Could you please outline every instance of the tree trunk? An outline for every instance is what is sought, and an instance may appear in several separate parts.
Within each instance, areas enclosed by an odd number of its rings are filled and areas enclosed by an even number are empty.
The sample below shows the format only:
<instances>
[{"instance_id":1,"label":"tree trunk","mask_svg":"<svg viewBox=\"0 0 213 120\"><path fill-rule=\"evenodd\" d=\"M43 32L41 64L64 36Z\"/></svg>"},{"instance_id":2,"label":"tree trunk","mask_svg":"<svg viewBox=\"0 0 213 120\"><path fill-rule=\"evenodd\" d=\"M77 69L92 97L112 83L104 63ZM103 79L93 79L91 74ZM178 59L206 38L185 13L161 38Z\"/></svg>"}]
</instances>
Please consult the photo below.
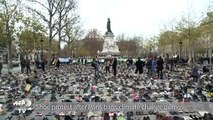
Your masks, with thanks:
<instances>
[{"instance_id":1,"label":"tree trunk","mask_svg":"<svg viewBox=\"0 0 213 120\"><path fill-rule=\"evenodd\" d=\"M10 21L6 22L6 34L7 38L6 36L8 43L8 51L7 49L8 57L8 62L7 60L8 64L7 67L8 65L8 71L9 73L12 67L12 43L10 33L9 26L9 22Z\"/></svg>"},{"instance_id":2,"label":"tree trunk","mask_svg":"<svg viewBox=\"0 0 213 120\"><path fill-rule=\"evenodd\" d=\"M58 29L58 41L59 39L58 48L58 57L61 57L61 46L60 48L61 40L61 12L59 15L59 22L58 26L59 24Z\"/></svg>"},{"instance_id":3,"label":"tree trunk","mask_svg":"<svg viewBox=\"0 0 213 120\"><path fill-rule=\"evenodd\" d=\"M66 44L68 45L68 52L69 56L72 56L71 44L70 43Z\"/></svg>"},{"instance_id":4,"label":"tree trunk","mask_svg":"<svg viewBox=\"0 0 213 120\"><path fill-rule=\"evenodd\" d=\"M52 23L52 16L50 16L50 19L48 27L49 27L49 34L48 47L48 65L51 65L51 50L52 36L52 25L51 27Z\"/></svg>"}]
</instances>

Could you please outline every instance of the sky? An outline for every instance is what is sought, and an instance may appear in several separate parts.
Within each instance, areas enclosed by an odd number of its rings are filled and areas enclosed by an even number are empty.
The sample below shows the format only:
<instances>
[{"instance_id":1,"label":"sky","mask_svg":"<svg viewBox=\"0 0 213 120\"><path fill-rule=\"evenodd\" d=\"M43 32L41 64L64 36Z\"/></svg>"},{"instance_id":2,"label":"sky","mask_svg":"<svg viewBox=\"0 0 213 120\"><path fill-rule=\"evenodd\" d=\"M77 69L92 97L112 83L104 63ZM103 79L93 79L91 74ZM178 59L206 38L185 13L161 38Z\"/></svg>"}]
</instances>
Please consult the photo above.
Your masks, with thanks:
<instances>
[{"instance_id":1,"label":"sky","mask_svg":"<svg viewBox=\"0 0 213 120\"><path fill-rule=\"evenodd\" d=\"M97 28L103 35L107 31L106 27L107 23L107 18L111 18L111 29L115 36L122 34L124 34L127 36L143 36L144 38L151 37L160 33L160 30L164 29L164 26L172 26L170 25L176 22L171 21L178 21L180 17L190 13L194 19L198 20L205 13L209 6L212 0L79 0L79 12L83 26L86 31L93 28Z\"/></svg>"}]
</instances>

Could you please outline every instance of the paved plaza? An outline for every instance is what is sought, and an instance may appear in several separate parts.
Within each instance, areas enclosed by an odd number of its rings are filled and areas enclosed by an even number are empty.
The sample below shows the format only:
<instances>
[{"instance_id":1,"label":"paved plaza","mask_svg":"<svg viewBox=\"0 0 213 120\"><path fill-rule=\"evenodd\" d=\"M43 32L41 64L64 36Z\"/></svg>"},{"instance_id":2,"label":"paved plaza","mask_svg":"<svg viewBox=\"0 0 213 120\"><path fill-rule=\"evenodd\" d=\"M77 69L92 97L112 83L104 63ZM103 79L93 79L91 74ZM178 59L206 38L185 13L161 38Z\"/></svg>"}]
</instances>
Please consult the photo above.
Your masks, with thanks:
<instances>
[{"instance_id":1,"label":"paved plaza","mask_svg":"<svg viewBox=\"0 0 213 120\"><path fill-rule=\"evenodd\" d=\"M212 90L212 83L213 75L211 71L208 73L203 74L200 64L200 77L198 81L193 81L190 76L191 68L186 65L183 66L177 65L173 71L163 71L163 79L158 79L154 73L152 78L148 77L146 67L144 67L144 71L140 78L134 72L136 68L128 69L125 63L120 63L118 66L118 73L115 78L111 73L106 75L104 68L104 64L100 64L100 76L96 81L94 78L94 70L91 64L81 65L83 64L78 64L62 65L58 71L55 67L47 68L45 72L39 69L30 74L20 73L20 68L15 68L13 74L3 74L1 77L1 96L0 101L2 105L2 109L0 119L2 120L9 119L14 120L18 119L23 120L41 120L46 119L53 120L59 113L61 119L69 119L64 117L65 115L70 117L72 119L99 119L99 117L104 117L105 119L109 119L109 112L113 112L115 116L121 115L121 111L111 111L97 112L98 108L93 112L89 110L84 111L76 110L56 110L44 111L42 107L34 106L39 104L46 105L53 103L59 105L65 103L75 105L78 103L82 103L86 102L86 104L97 102L112 103L123 103L127 102L133 104L141 103L142 104L151 102L156 104L160 102L165 103L172 103L183 102L187 105L188 102L207 102L211 103L213 99ZM212 113L212 108L205 107L209 110L202 109L194 111L180 110L167 111L167 112L137 110L132 109L128 110L122 110L122 113L125 119L129 120L133 119L142 120L150 118L151 120L155 120L157 115L163 115L169 117L175 116L180 118L178 120L182 120L181 118L200 117L204 116L204 113ZM13 105L17 101L25 100L29 99L32 103L31 109L24 114L17 111L19 107ZM26 86L28 83L32 86L28 92L26 92ZM204 119L208 120L212 119Z\"/></svg>"}]
</instances>

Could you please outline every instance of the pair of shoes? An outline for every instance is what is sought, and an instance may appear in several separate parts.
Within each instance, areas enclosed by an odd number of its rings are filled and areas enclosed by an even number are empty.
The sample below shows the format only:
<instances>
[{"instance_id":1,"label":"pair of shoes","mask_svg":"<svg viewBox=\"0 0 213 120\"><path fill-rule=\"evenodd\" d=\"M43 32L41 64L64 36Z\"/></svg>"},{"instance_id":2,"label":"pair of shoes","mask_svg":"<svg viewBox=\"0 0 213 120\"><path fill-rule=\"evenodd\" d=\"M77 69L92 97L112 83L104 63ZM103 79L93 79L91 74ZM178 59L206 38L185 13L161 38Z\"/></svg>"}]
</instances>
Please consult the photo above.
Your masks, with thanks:
<instances>
[{"instance_id":1,"label":"pair of shoes","mask_svg":"<svg viewBox=\"0 0 213 120\"><path fill-rule=\"evenodd\" d=\"M143 120L151 120L149 116L145 117L144 116Z\"/></svg>"},{"instance_id":2,"label":"pair of shoes","mask_svg":"<svg viewBox=\"0 0 213 120\"><path fill-rule=\"evenodd\" d=\"M143 115L143 111L136 111L136 115Z\"/></svg>"},{"instance_id":3,"label":"pair of shoes","mask_svg":"<svg viewBox=\"0 0 213 120\"><path fill-rule=\"evenodd\" d=\"M195 115L190 115L188 116L194 120L198 120L197 116Z\"/></svg>"},{"instance_id":4,"label":"pair of shoes","mask_svg":"<svg viewBox=\"0 0 213 120\"><path fill-rule=\"evenodd\" d=\"M178 112L174 111L170 111L168 112L172 115L178 115Z\"/></svg>"},{"instance_id":5,"label":"pair of shoes","mask_svg":"<svg viewBox=\"0 0 213 120\"><path fill-rule=\"evenodd\" d=\"M133 116L133 112L131 111L132 112L127 112L127 116Z\"/></svg>"},{"instance_id":6,"label":"pair of shoes","mask_svg":"<svg viewBox=\"0 0 213 120\"><path fill-rule=\"evenodd\" d=\"M46 117L44 117L43 120L50 120Z\"/></svg>"}]
</instances>

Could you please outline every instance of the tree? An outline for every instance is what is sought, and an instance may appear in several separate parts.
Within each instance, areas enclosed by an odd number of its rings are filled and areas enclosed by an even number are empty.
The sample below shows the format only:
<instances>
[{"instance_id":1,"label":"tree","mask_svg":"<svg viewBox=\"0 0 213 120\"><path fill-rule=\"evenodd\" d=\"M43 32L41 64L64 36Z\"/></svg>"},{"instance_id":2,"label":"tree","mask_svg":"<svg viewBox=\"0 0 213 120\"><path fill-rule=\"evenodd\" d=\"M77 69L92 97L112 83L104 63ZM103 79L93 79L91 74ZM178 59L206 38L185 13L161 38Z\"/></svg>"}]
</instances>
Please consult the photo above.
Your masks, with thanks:
<instances>
[{"instance_id":1,"label":"tree","mask_svg":"<svg viewBox=\"0 0 213 120\"><path fill-rule=\"evenodd\" d=\"M42 0L44 1L36 0L27 0L36 4L33 6L37 6L38 5L42 7L44 9L41 9L46 11L40 11L35 8L27 6L26 7L30 10L37 14L47 25L48 31L49 29L48 34L48 62L50 66L51 60L51 56L52 58L51 53L52 53L51 51L51 47L53 39L57 34L56 28L57 22L56 17L57 11L59 7L60 3L60 0ZM46 12L47 12L47 15L43 13Z\"/></svg>"},{"instance_id":2,"label":"tree","mask_svg":"<svg viewBox=\"0 0 213 120\"><path fill-rule=\"evenodd\" d=\"M79 40L82 35L83 35L84 31L83 31L78 23L80 22L76 19L72 24L67 24L64 29L63 34L64 32L64 36L63 41L67 43L68 47L68 51L70 51L68 54L71 55L73 54L70 52L72 52L74 48L71 48L71 44L74 42L72 41ZM73 20L67 17L65 19L65 23L69 23L68 21L72 22L71 21Z\"/></svg>"},{"instance_id":3,"label":"tree","mask_svg":"<svg viewBox=\"0 0 213 120\"><path fill-rule=\"evenodd\" d=\"M58 15L57 13L58 17L58 23L57 21L58 26L56 27L58 32L58 38L59 42L58 47L58 56L62 55L61 54L61 49L60 47L63 36L62 34L64 28L66 28L75 23L75 22L78 17L79 16L75 16L73 13L74 13L77 7L77 2L74 0L60 0L58 6L59 4L57 11ZM70 16L73 18L69 19L68 18L68 17L70 13L72 13ZM66 32L65 34L64 36L66 36Z\"/></svg>"},{"instance_id":4,"label":"tree","mask_svg":"<svg viewBox=\"0 0 213 120\"><path fill-rule=\"evenodd\" d=\"M118 35L116 38L117 41L121 41L126 40L126 36L123 32L122 34Z\"/></svg>"},{"instance_id":5,"label":"tree","mask_svg":"<svg viewBox=\"0 0 213 120\"><path fill-rule=\"evenodd\" d=\"M42 34L45 29L44 27L34 15L31 19L31 17L27 17L23 18L22 23L23 21L24 26L23 26L21 31L19 35L18 34L19 39L19 43L21 51L25 54L26 54L34 50L39 50L40 46L40 42L41 38L43 38L44 35Z\"/></svg>"},{"instance_id":6,"label":"tree","mask_svg":"<svg viewBox=\"0 0 213 120\"><path fill-rule=\"evenodd\" d=\"M139 45L136 40L121 40L123 41L118 41L117 44L119 48L121 55L126 56L137 57L138 55L138 51L137 53L139 46L138 48Z\"/></svg>"},{"instance_id":7,"label":"tree","mask_svg":"<svg viewBox=\"0 0 213 120\"><path fill-rule=\"evenodd\" d=\"M0 18L0 48L6 48L7 46L4 36L4 25L2 20Z\"/></svg>"},{"instance_id":8,"label":"tree","mask_svg":"<svg viewBox=\"0 0 213 120\"><path fill-rule=\"evenodd\" d=\"M91 29L90 29L87 34L86 37L86 38L93 39L101 39L102 37L101 38L101 33L95 28Z\"/></svg>"},{"instance_id":9,"label":"tree","mask_svg":"<svg viewBox=\"0 0 213 120\"><path fill-rule=\"evenodd\" d=\"M22 18L22 14L21 14L19 6L21 2L20 0L0 0L0 17L2 21L3 27L4 25L4 30L3 34L4 38L5 39L7 43L8 53L8 72L10 72L10 68L12 67L12 43L15 38L15 24Z\"/></svg>"}]
</instances>

